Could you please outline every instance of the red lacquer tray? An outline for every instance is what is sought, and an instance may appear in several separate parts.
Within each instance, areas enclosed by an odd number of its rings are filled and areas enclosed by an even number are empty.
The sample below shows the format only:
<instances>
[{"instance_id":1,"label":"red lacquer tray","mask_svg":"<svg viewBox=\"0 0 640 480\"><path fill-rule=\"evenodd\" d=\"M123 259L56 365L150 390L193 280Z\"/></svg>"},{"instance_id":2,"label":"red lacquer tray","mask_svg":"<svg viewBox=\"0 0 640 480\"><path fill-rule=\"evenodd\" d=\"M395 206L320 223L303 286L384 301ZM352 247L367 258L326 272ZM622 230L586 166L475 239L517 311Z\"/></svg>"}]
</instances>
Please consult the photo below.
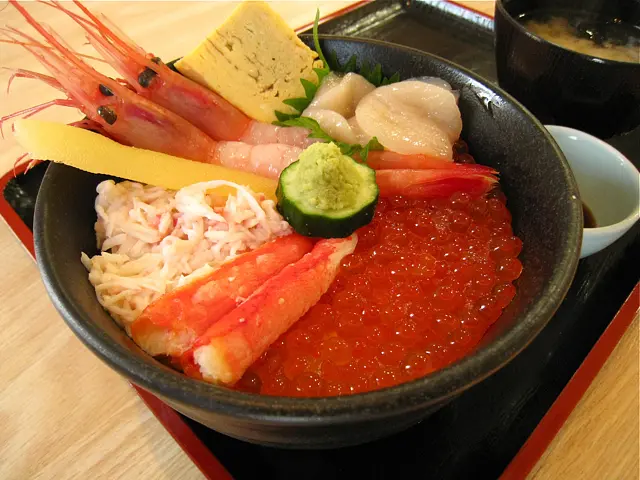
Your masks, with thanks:
<instances>
[{"instance_id":1,"label":"red lacquer tray","mask_svg":"<svg viewBox=\"0 0 640 480\"><path fill-rule=\"evenodd\" d=\"M148 392L134 386L139 396L208 479L253 478L259 473L278 478L343 478L359 476L382 478L389 476L423 476L427 470L436 478L523 478L529 473L587 389L639 310L640 286L633 264L638 264L640 229L634 228L618 242L604 252L581 262L571 290L555 317L534 342L512 362L489 379L470 390L416 427L387 439L362 446L323 452L295 452L251 445L220 435L179 414ZM489 79L494 79L492 19L451 2L423 0L410 2L361 2L324 19L320 32L374 38L407 45L437 54L472 69ZM0 214L30 254L34 255L32 231L33 206L46 164L41 164L26 174L24 165L0 178ZM607 139L637 165L640 160L640 142L636 131L635 137ZM409 460L399 472L397 462L384 460L396 452Z\"/></svg>"}]
</instances>

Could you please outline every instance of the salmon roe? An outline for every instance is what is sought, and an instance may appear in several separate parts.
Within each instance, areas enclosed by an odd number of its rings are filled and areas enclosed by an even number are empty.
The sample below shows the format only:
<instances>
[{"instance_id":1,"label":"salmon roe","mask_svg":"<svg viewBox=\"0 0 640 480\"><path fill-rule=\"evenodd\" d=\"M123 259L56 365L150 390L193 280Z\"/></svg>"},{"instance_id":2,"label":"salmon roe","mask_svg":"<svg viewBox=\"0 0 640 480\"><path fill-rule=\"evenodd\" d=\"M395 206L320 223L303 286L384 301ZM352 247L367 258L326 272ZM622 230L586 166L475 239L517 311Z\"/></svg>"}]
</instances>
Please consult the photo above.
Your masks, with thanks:
<instances>
[{"instance_id":1,"label":"salmon roe","mask_svg":"<svg viewBox=\"0 0 640 480\"><path fill-rule=\"evenodd\" d=\"M420 200L397 197L380 200L373 221L358 231L359 240L355 252L343 260L342 269L326 294L250 368L236 388L261 394L285 396L335 396L369 391L402 383L425 375L449 364L470 352L516 294L513 282L523 271L518 258L523 243L512 232L511 217L502 194L475 199L464 193L457 193L448 199Z\"/></svg>"}]
</instances>

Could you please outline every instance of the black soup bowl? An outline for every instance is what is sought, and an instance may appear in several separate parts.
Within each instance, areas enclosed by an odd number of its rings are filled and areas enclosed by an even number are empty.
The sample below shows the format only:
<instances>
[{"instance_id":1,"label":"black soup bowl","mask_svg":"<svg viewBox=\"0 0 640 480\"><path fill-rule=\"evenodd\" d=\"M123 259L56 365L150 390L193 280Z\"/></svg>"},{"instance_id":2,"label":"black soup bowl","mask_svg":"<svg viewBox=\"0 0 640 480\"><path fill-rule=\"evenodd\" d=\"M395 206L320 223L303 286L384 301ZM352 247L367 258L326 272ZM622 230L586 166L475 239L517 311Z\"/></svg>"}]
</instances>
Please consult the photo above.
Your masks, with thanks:
<instances>
[{"instance_id":1,"label":"black soup bowl","mask_svg":"<svg viewBox=\"0 0 640 480\"><path fill-rule=\"evenodd\" d=\"M623 62L598 58L561 47L528 31L519 20L534 12L547 12L548 18L554 14L566 16L570 23L583 30L602 36L611 33L608 26L620 21L640 32L640 1L634 0L497 0L495 10L496 62L499 84L530 110L545 124L562 125L578 129L602 138L607 138L628 132L640 125L640 63Z\"/></svg>"},{"instance_id":2,"label":"black soup bowl","mask_svg":"<svg viewBox=\"0 0 640 480\"><path fill-rule=\"evenodd\" d=\"M462 392L501 368L530 343L550 319L566 294L577 268L582 234L582 213L577 186L562 153L541 124L511 97L470 72L440 58L415 50L374 41L323 36L323 51L334 50L342 63L355 53L360 62L381 63L387 76L397 71L405 79L420 76L439 76L460 91L460 107L464 125L463 136L478 162L494 167L501 173L501 183L513 216L514 230L524 243L521 259L525 269L517 284L518 294L473 353L458 362L418 380L377 391L349 396L326 398L285 398L243 393L191 379L148 356L122 331L100 305L80 259L81 251L91 255L97 253L94 229L96 185L107 177L95 175L58 164L49 165L37 199L34 231L37 260L47 290L55 306L69 326L94 354L133 383L151 392L179 412L217 431L242 440L266 445L295 448L330 448L362 443L400 431L418 422Z\"/></svg>"}]
</instances>

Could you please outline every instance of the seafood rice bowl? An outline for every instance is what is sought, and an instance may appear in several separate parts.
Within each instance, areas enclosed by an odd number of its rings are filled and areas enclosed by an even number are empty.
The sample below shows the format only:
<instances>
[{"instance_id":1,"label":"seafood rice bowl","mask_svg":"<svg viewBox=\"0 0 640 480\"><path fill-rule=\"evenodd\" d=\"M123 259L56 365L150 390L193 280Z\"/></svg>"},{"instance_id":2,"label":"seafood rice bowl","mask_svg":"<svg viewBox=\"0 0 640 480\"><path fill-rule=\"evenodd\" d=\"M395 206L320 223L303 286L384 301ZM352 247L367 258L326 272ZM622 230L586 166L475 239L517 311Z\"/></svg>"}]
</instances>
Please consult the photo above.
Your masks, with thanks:
<instances>
[{"instance_id":1,"label":"seafood rice bowl","mask_svg":"<svg viewBox=\"0 0 640 480\"><path fill-rule=\"evenodd\" d=\"M265 2L245 2L195 50L169 67L78 1L73 6L51 1L52 12L73 19L102 59L110 63L121 78L107 78L39 23L23 5L11 0L36 34L13 30L9 41L35 55L49 73L21 70L14 75L47 82L67 97L4 117L1 122L13 121L14 134L29 161L52 160L39 196L35 230L38 261L55 304L77 334L114 368L192 418L238 438L274 445L315 446L358 443L408 426L505 363L537 334L564 296L577 262L579 204L571 199L576 190L565 160L537 121L501 92L494 94L495 108L489 112L477 98L489 88L471 74L429 55L372 42L320 39L317 33L303 42ZM86 205L79 220L58 217L58 227L72 233L64 262L55 260L49 216L71 204ZM78 108L86 118L69 126L27 118L51 104ZM48 185L66 175L76 176L78 188L52 200ZM539 193L531 182L541 180L542 170L564 188ZM532 150L515 138L532 138L540 168L525 164ZM543 237L538 224L553 210L556 216ZM351 418L351 432L342 428L344 418ZM290 428L314 420L297 433ZM537 210L521 216L534 201Z\"/></svg>"}]
</instances>

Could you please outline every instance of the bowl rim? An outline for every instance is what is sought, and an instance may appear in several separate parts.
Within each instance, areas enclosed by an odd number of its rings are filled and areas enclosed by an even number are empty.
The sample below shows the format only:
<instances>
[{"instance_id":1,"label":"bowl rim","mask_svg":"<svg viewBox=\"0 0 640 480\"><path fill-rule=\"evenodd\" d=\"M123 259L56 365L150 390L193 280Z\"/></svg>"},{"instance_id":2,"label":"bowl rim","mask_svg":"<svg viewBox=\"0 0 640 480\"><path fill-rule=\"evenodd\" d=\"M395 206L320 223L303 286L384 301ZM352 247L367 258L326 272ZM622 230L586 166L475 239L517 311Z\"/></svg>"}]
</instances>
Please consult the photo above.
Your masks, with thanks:
<instances>
[{"instance_id":1,"label":"bowl rim","mask_svg":"<svg viewBox=\"0 0 640 480\"><path fill-rule=\"evenodd\" d=\"M582 233L582 214L580 202L571 202L572 223L568 233L568 242L561 259L563 267L555 270L543 290L544 301L538 302L527 315L509 327L491 343L479 347L470 354L444 368L412 381L374 391L336 397L311 397L307 398L279 397L240 392L192 379L161 364L150 355L143 361L132 354L129 349L112 341L75 305L65 295L47 258L51 253L47 251L44 239L44 218L47 209L43 199L50 184L47 179L61 169L71 169L66 166L52 163L48 168L36 201L34 224L34 238L37 263L46 289L55 307L72 330L88 348L112 368L137 385L170 403L177 402L188 408L196 408L260 422L299 425L358 422L364 419L377 419L418 410L447 400L485 379L508 363L536 337L555 313L569 289L578 266ZM378 40L326 35L320 35L320 40L337 41L359 44L370 44L434 60L458 71L509 102L533 124L555 151L565 176L570 192L579 200L578 188L567 161L552 136L532 114L507 92L471 71L439 56L416 49ZM300 38L311 38L301 34Z\"/></svg>"},{"instance_id":2,"label":"bowl rim","mask_svg":"<svg viewBox=\"0 0 640 480\"><path fill-rule=\"evenodd\" d=\"M636 69L640 68L640 63L629 62L607 59L575 51L564 47L549 41L531 32L520 23L514 17L507 9L504 4L504 0L495 0L495 9L500 12L505 19L521 33L538 43L569 54L593 64L598 64L614 66L621 68ZM494 24L497 17L494 14Z\"/></svg>"}]
</instances>

